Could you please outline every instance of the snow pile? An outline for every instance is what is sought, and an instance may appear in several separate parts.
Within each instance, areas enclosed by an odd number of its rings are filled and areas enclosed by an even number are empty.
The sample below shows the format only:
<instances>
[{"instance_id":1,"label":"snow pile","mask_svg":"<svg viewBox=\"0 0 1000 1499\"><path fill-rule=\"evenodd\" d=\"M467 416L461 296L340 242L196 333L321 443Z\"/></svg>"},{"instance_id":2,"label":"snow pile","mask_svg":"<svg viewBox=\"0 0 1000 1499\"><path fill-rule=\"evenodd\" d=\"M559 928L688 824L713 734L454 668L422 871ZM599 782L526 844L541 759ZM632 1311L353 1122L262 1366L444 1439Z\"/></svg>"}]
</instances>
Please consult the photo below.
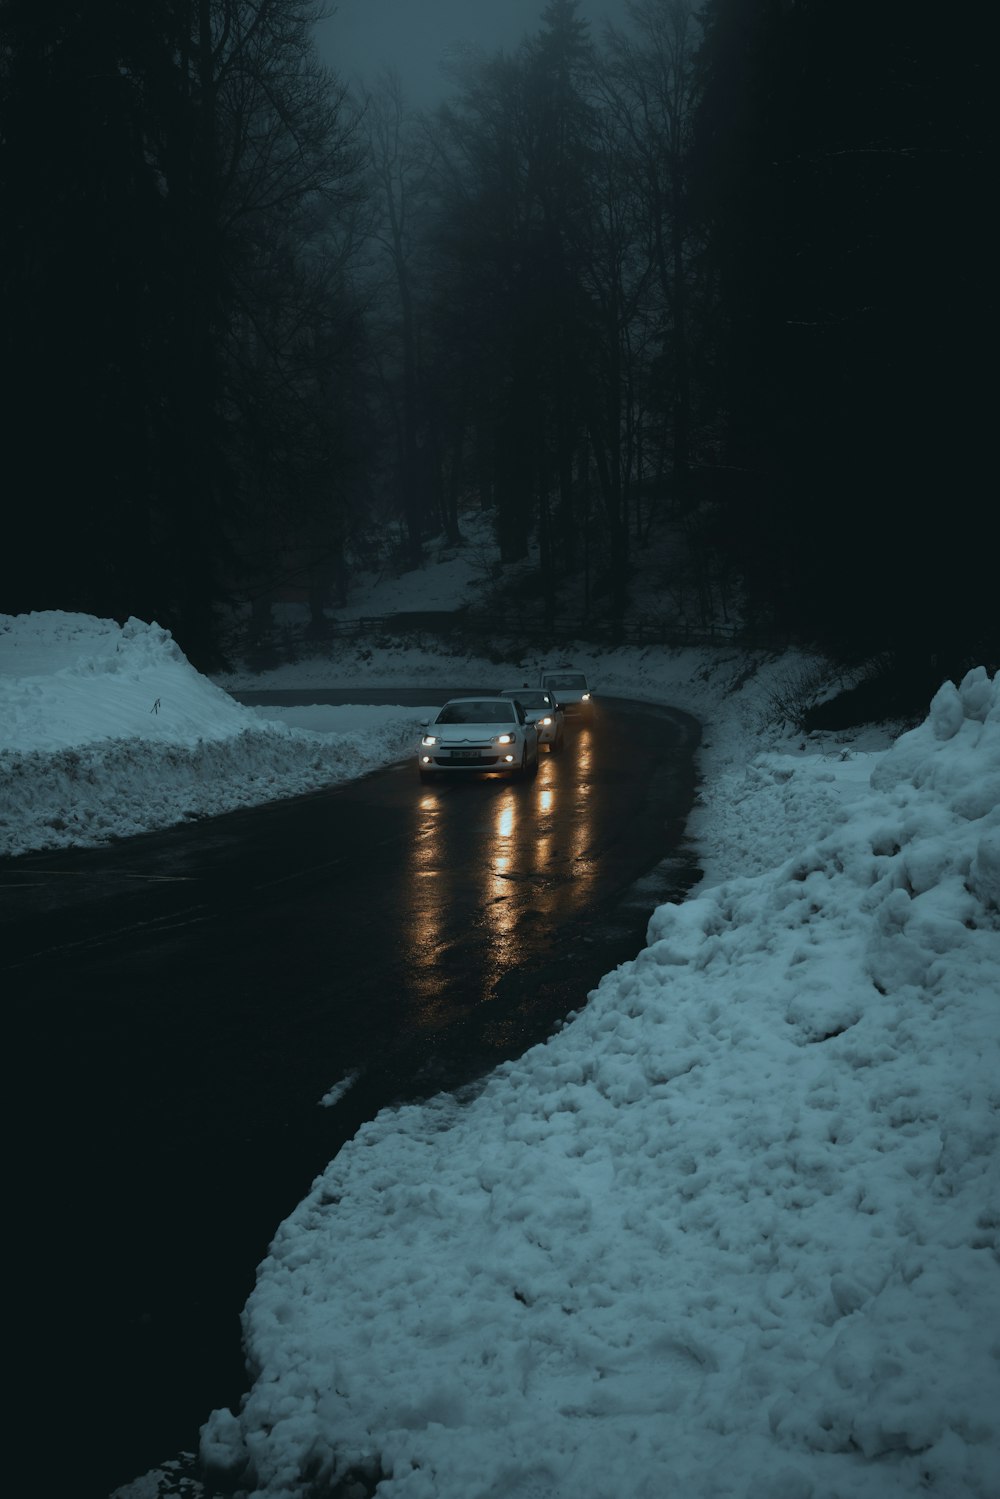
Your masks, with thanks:
<instances>
[{"instance_id":1,"label":"snow pile","mask_svg":"<svg viewBox=\"0 0 1000 1499\"><path fill-rule=\"evenodd\" d=\"M1000 1489L997 1304L1000 907L1000 681L980 670L936 695L927 722L880 755L762 755L730 783L737 801L708 798L701 834L721 850L742 827L749 871L652 915L646 949L609 976L555 1038L495 1072L475 1097L385 1111L347 1144L278 1233L245 1312L245 1341L255 1381L239 1415L216 1411L205 1427L202 1458L242 1492L290 1499L339 1490L396 1499L729 1499L871 1499L932 1493L944 1499L994 1499Z\"/></svg>"},{"instance_id":2,"label":"snow pile","mask_svg":"<svg viewBox=\"0 0 1000 1499\"><path fill-rule=\"evenodd\" d=\"M316 710L308 728L292 728L277 710L265 716L234 701L225 691L194 670L167 631L132 618L125 624L54 611L0 617L0 856L41 848L86 845L311 790L357 775L411 751L423 710Z\"/></svg>"}]
</instances>

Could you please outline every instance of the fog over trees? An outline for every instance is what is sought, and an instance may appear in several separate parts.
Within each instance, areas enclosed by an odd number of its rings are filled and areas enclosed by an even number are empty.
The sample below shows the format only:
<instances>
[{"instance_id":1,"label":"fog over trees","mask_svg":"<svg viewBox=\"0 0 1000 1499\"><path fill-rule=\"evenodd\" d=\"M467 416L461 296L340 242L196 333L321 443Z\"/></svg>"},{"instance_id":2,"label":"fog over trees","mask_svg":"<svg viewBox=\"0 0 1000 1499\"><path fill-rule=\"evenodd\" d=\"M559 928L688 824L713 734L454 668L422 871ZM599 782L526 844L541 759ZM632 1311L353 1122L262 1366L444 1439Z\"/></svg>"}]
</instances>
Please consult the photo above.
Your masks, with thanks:
<instances>
[{"instance_id":1,"label":"fog over trees","mask_svg":"<svg viewBox=\"0 0 1000 1499\"><path fill-rule=\"evenodd\" d=\"M860 8L829 0L634 0L626 29L593 34L574 0L548 0L536 30L511 52L454 59L441 107L416 113L388 70L351 92L317 59L314 0L110 0L97 8L65 0L5 0L0 15L0 233L7 528L0 609L56 608L159 620L199 665L218 663L235 609L263 639L274 599L294 584L309 601L316 634L360 565L414 566L434 535L458 541L463 510L491 514L503 565L537 554L540 627L556 613L559 588L572 581L583 613L613 641L627 622L632 563L651 542L675 538L677 577L665 568L662 618L707 627L724 620L763 639L816 644L847 661L880 660L917 686L997 655L983 361L988 303L985 38L974 15L953 26L904 0Z\"/></svg>"}]
</instances>

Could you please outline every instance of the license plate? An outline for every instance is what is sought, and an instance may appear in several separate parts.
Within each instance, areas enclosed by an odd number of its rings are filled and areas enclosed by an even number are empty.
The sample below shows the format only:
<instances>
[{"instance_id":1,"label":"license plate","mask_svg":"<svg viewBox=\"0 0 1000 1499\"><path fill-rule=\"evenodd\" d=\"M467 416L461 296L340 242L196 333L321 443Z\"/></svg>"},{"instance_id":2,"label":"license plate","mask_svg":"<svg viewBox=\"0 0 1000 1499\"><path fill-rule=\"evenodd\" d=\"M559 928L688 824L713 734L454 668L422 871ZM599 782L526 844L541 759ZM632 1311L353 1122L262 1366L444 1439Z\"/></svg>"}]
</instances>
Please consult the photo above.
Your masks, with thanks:
<instances>
[{"instance_id":1,"label":"license plate","mask_svg":"<svg viewBox=\"0 0 1000 1499\"><path fill-rule=\"evenodd\" d=\"M454 750L450 752L450 759L453 763L472 764L478 764L482 761L480 754Z\"/></svg>"}]
</instances>

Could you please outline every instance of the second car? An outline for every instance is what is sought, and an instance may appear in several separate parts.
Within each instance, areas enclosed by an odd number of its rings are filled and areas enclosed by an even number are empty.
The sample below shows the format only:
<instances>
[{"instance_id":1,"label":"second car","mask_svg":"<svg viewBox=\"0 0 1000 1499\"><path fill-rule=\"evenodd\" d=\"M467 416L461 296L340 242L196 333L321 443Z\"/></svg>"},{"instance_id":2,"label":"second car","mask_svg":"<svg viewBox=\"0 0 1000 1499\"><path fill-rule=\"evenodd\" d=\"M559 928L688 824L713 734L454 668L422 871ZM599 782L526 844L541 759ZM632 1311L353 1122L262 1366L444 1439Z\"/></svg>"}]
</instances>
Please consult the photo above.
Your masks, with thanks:
<instances>
[{"instance_id":1,"label":"second car","mask_svg":"<svg viewBox=\"0 0 1000 1499\"><path fill-rule=\"evenodd\" d=\"M535 722L539 745L547 745L551 754L563 748L565 715L562 706L551 692L541 688L526 687L503 689L500 695L520 703L528 718Z\"/></svg>"}]
</instances>

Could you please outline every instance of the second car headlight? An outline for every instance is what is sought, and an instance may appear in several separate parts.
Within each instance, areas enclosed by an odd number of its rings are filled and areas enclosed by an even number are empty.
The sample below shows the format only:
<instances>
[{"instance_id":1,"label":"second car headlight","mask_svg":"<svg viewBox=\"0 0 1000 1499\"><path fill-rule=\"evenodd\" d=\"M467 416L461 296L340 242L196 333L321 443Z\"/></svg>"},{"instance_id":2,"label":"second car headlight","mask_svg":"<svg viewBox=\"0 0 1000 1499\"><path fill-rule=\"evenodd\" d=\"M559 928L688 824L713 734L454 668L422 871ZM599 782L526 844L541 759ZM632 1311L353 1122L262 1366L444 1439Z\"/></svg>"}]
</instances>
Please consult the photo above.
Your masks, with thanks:
<instances>
[{"instance_id":1,"label":"second car headlight","mask_svg":"<svg viewBox=\"0 0 1000 1499\"><path fill-rule=\"evenodd\" d=\"M504 733L497 736L497 743L502 745L507 744L511 744L515 742L515 735L510 733Z\"/></svg>"},{"instance_id":2,"label":"second car headlight","mask_svg":"<svg viewBox=\"0 0 1000 1499\"><path fill-rule=\"evenodd\" d=\"M437 743L436 736L428 735L422 736L421 745L427 747L431 746Z\"/></svg>"}]
</instances>

